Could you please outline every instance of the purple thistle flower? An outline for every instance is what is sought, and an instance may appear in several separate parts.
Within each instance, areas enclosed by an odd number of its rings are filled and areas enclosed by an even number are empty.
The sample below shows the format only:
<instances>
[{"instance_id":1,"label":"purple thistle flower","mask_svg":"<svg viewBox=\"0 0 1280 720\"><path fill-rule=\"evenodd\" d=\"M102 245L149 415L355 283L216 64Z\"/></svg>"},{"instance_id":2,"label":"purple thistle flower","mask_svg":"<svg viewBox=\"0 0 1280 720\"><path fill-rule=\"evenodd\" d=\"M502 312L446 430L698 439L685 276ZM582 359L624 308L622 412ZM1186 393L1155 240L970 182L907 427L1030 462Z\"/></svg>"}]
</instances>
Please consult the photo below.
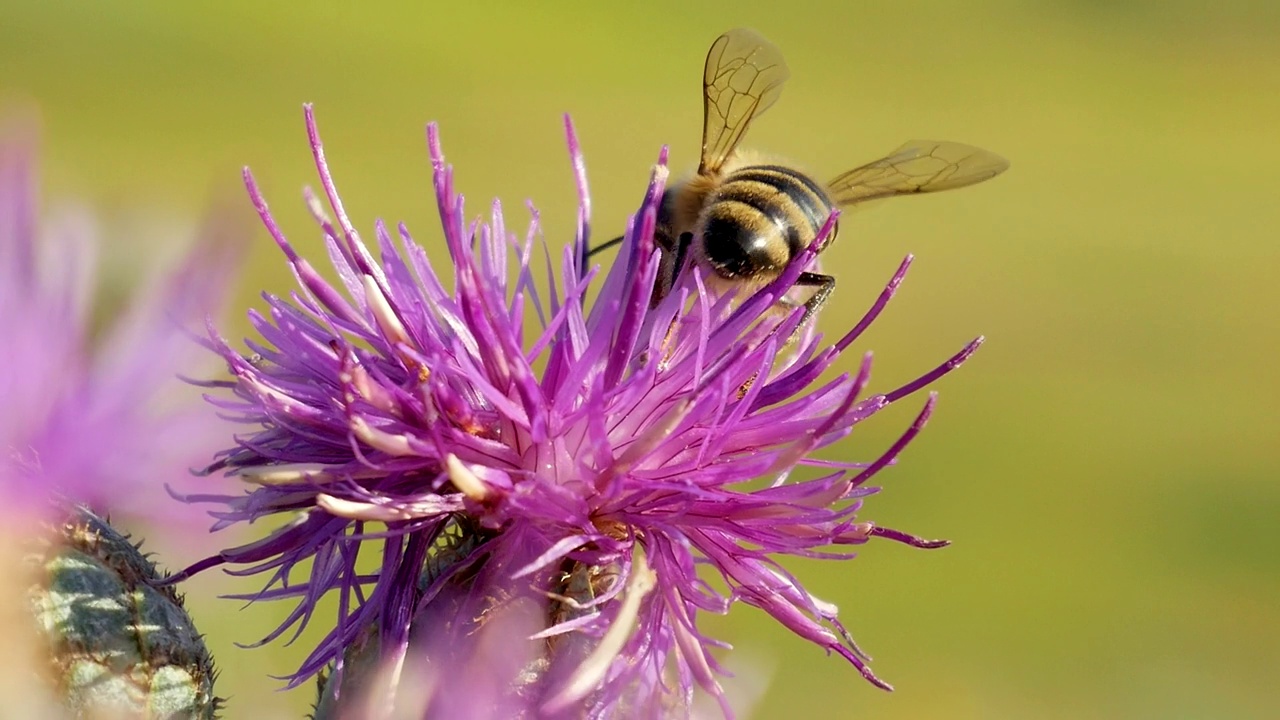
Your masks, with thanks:
<instances>
[{"instance_id":1,"label":"purple thistle flower","mask_svg":"<svg viewBox=\"0 0 1280 720\"><path fill-rule=\"evenodd\" d=\"M246 357L210 328L211 342L233 375L210 401L251 429L210 466L254 485L242 496L201 495L189 500L219 503L217 528L281 513L294 513L294 521L256 542L226 550L179 575L230 564L235 574L269 574L267 586L250 599L292 599L296 607L266 642L310 621L321 595L338 594L338 622L291 678L295 685L333 661L342 673L344 649L375 627L381 655L391 668L403 667L411 644L429 647L433 663L468 677L469 638L509 610L534 606L542 620L531 661L511 664L495 686L520 697L530 715L644 716L689 711L695 686L712 695L730 715L710 648L720 645L697 629L699 611L725 613L738 600L762 609L800 636L845 658L876 686L889 689L870 669L831 605L812 596L776 559L783 555L843 559L853 555L830 549L882 537L928 549L945 545L854 519L873 475L890 463L919 432L935 406L932 395L902 437L870 464L813 460L811 453L848 435L854 426L959 366L981 343L977 339L940 366L892 392L863 396L871 374L869 353L856 373L818 384L819 378L882 311L909 269L908 256L863 319L831 346L811 331L787 346L800 315L772 310L817 253L807 249L775 282L746 298L715 297L698 269L683 273L662 303L649 307L659 259L652 232L667 175L665 147L616 260L600 282L595 269L580 277L578 262L587 245L590 209L582 153L567 117L566 132L580 200L576 241L554 260L539 238L537 211L522 240L509 232L496 202L487 221L468 221L433 123L426 134L454 287L449 291L405 226L375 225L377 258L347 217L329 172L310 106L304 114L324 198L304 192L341 285L330 285L293 247L276 223L248 169L244 176L253 205L293 268L301 290L286 298L264 295L269 310L249 316L264 342L249 341ZM368 544L381 546L377 570L356 562ZM289 576L307 558L313 561L304 580ZM547 290L536 289L537 265L545 265Z\"/></svg>"},{"instance_id":2,"label":"purple thistle flower","mask_svg":"<svg viewBox=\"0 0 1280 720\"><path fill-rule=\"evenodd\" d=\"M0 485L8 521L47 519L57 503L82 502L99 511L145 519L160 529L189 528L190 511L163 492L163 483L189 476L189 470L216 449L226 430L177 374L204 366L205 355L182 326L215 311L223 299L244 244L223 242L230 229L221 218L204 230L213 236L198 244L172 273L155 275L153 287L137 294L103 333L90 330L95 258L103 248L87 212L65 208L42 225L39 214L35 124L26 121L0 139L0 338L0 406Z\"/></svg>"}]
</instances>

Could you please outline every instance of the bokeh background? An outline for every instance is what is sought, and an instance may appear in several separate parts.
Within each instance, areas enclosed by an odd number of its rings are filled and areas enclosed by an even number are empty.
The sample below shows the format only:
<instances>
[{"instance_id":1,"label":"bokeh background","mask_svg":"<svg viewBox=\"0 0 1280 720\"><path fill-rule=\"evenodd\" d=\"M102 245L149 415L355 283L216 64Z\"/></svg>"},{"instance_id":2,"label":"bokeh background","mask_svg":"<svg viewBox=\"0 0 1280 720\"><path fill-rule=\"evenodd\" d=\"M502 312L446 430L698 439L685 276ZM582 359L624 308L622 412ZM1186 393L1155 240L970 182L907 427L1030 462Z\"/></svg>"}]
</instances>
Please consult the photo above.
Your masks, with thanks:
<instances>
[{"instance_id":1,"label":"bokeh background","mask_svg":"<svg viewBox=\"0 0 1280 720\"><path fill-rule=\"evenodd\" d=\"M780 103L751 130L750 144L790 156L825 178L918 137L967 141L1007 155L1013 170L996 181L954 193L897 201L857 214L825 261L842 281L822 326L836 332L866 307L906 251L919 258L902 292L859 347L877 351L876 386L889 387L935 364L981 332L989 341L969 364L943 382L940 410L863 516L955 544L936 553L872 543L854 563L794 563L813 591L835 603L896 693L875 691L853 671L744 606L714 628L737 646L745 678L770 673L754 717L1015 718L1280 718L1280 565L1276 354L1280 351L1280 6L1268 1L1204 3L1187 0L895 2L654 2L609 8L604 3L266 3L224 0L215 10L168 2L22 2L0 1L0 102L39 106L44 126L46 195L85 198L107 221L112 279L123 288L138 253L164 250L165 234L236 183L241 165L253 167L283 225L311 253L320 249L298 193L313 181L300 104L314 101L336 178L353 219L366 233L376 217L405 221L427 247L440 247L422 127L435 119L474 213L498 195L517 220L528 197L542 210L550 238L571 236L574 192L562 140L561 112L572 112L585 146L597 228L619 228L637 202L659 146L669 142L677 169L695 165L700 129L699 71L711 38L731 26L754 26L783 48L794 73ZM300 717L313 691L279 692L277 676L291 670L303 648L239 649L258 638L285 610L201 597L257 587L214 574L188 588L194 613L220 662L229 717ZM287 290L291 277L264 233L257 233L229 333L245 335L244 313L260 289ZM915 407L874 422L838 449L844 456L868 455L891 441Z\"/></svg>"}]
</instances>

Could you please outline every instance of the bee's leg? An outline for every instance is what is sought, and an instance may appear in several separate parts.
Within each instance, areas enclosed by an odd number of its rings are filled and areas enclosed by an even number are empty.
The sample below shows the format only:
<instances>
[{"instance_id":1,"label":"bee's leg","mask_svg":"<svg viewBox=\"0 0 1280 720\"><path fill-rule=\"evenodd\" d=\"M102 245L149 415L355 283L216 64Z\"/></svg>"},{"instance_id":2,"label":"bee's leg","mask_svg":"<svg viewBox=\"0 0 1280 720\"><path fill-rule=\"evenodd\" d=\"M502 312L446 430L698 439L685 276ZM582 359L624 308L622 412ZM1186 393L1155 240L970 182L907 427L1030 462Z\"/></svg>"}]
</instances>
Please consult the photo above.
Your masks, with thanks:
<instances>
[{"instance_id":1,"label":"bee's leg","mask_svg":"<svg viewBox=\"0 0 1280 720\"><path fill-rule=\"evenodd\" d=\"M809 299L804 303L805 311L799 324L787 343L794 341L799 333L827 301L834 290L836 282L834 276L810 272L802 272L794 285L801 287L816 287L817 289Z\"/></svg>"},{"instance_id":2,"label":"bee's leg","mask_svg":"<svg viewBox=\"0 0 1280 720\"><path fill-rule=\"evenodd\" d=\"M692 233L683 233L678 240L673 240L666 226L660 226L655 233L655 243L661 250L658 271L650 301L650 309L655 308L674 288L687 258L688 250L693 238ZM673 328L675 320L673 317Z\"/></svg>"},{"instance_id":3,"label":"bee's leg","mask_svg":"<svg viewBox=\"0 0 1280 720\"><path fill-rule=\"evenodd\" d=\"M685 262L687 258L688 252L693 240L693 232L684 232L679 238L676 244L674 261L672 274L674 278L678 277L682 270Z\"/></svg>"},{"instance_id":4,"label":"bee's leg","mask_svg":"<svg viewBox=\"0 0 1280 720\"><path fill-rule=\"evenodd\" d=\"M836 281L833 276L810 272L802 272L793 286L804 287L817 287L813 294L804 304L805 309L800 321L779 349L786 348L797 342L802 332L817 312L826 302L834 290ZM757 375L753 375L741 385L738 391L738 398L742 398L757 379ZM780 300L776 306L793 310L796 305L786 300Z\"/></svg>"},{"instance_id":5,"label":"bee's leg","mask_svg":"<svg viewBox=\"0 0 1280 720\"><path fill-rule=\"evenodd\" d=\"M624 236L620 236L593 248L588 248L582 256L579 269L580 271L580 277L585 275L589 269L588 264L590 257L599 252L621 244L624 240Z\"/></svg>"}]
</instances>

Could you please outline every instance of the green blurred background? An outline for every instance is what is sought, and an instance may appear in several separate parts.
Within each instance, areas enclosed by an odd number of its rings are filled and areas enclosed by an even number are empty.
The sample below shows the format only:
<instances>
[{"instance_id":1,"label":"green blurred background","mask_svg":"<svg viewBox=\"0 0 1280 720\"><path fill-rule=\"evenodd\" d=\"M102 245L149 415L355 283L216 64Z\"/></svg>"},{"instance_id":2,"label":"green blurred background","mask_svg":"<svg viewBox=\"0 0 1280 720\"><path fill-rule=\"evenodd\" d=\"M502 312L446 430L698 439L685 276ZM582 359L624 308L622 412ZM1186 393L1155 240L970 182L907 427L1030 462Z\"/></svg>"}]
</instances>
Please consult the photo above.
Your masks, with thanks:
<instances>
[{"instance_id":1,"label":"green blurred background","mask_svg":"<svg viewBox=\"0 0 1280 720\"><path fill-rule=\"evenodd\" d=\"M314 101L338 185L357 225L367 233L376 217L406 221L427 248L440 248L422 126L436 119L473 213L502 196L512 225L523 225L525 198L537 202L552 238L571 235L574 199L559 115L571 111L585 146L599 232L619 227L635 205L659 145L670 142L677 170L695 164L700 122L698 72L712 37L738 24L758 28L784 50L794 73L781 102L751 131L750 144L790 156L825 178L916 137L962 140L998 151L1013 161L1009 174L974 189L889 203L851 219L826 261L842 281L823 327L837 332L866 307L906 251L919 256L902 292L859 348L877 350L876 387L886 388L923 371L981 332L989 341L971 363L943 382L940 410L862 517L955 543L936 553L872 543L853 564L795 563L813 591L837 605L895 694L872 689L852 670L743 606L714 628L738 647L733 663L756 663L771 676L754 716L929 718L1280 718L1280 488L1277 484L1280 216L1280 7L1272 2L1201 3L1179 0L1000 2L653 2L605 10L602 3L383 4L221 2L215 12L170 3L7 2L0 8L0 100L38 103L44 121L47 195L84 197L110 220L116 265L127 266L134 238L123 216L197 217L212 193L234 186L241 165L252 165L284 227L312 254L320 247L300 202L299 187L314 183L299 107ZM194 610L220 661L229 717L299 717L312 691L281 692L267 674L292 670L302 647L243 650L285 610L196 597L257 587L214 575L189 588ZM230 334L244 335L243 311L263 288L286 291L291 277L264 233L258 232ZM858 432L839 453L870 455L896 436L915 406Z\"/></svg>"}]
</instances>

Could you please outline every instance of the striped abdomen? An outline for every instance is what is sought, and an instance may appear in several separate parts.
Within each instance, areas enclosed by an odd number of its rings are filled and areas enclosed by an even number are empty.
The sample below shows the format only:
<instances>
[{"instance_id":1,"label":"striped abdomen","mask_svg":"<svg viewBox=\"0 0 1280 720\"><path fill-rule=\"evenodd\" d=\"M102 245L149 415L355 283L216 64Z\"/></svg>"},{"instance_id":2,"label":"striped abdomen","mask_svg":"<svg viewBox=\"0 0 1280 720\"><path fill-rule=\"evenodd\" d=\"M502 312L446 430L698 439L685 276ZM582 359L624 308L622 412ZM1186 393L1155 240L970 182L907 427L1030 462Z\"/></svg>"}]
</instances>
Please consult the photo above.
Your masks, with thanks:
<instances>
[{"instance_id":1,"label":"striped abdomen","mask_svg":"<svg viewBox=\"0 0 1280 720\"><path fill-rule=\"evenodd\" d=\"M798 171L775 165L751 165L732 170L709 195L699 218L696 236L701 238L699 254L721 277L767 280L780 273L791 259L811 244L832 210L832 203L822 187Z\"/></svg>"}]
</instances>

